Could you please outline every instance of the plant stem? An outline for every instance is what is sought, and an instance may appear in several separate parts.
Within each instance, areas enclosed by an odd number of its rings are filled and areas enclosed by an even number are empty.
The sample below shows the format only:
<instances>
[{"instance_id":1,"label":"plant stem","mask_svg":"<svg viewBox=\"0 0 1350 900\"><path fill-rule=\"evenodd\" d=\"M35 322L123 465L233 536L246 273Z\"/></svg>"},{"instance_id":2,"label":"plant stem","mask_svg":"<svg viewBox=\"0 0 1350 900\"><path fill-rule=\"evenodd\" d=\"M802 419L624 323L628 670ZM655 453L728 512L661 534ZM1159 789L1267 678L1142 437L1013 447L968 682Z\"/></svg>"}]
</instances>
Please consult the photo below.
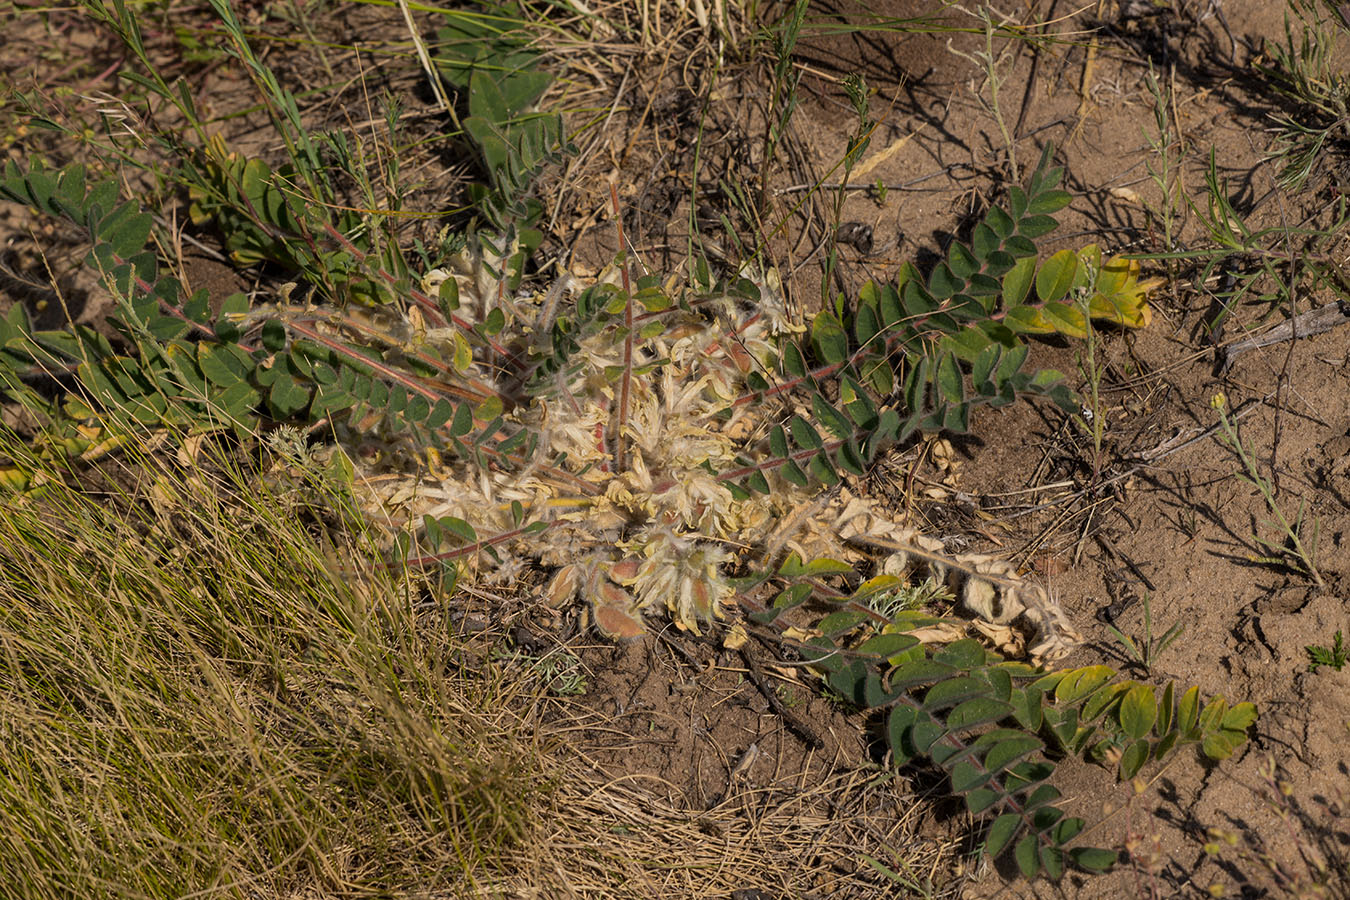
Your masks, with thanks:
<instances>
[{"instance_id":1,"label":"plant stem","mask_svg":"<svg viewBox=\"0 0 1350 900\"><path fill-rule=\"evenodd\" d=\"M1258 489L1275 519L1290 541L1301 567L1317 586L1322 587L1325 583L1314 563L1313 554L1305 547L1300 534L1301 528L1291 525L1275 501L1270 483L1260 473L1253 454L1242 442L1226 412L1226 401L1221 393L1212 399L1211 405L1218 413L1225 438L1238 455L1246 471L1246 479Z\"/></svg>"}]
</instances>

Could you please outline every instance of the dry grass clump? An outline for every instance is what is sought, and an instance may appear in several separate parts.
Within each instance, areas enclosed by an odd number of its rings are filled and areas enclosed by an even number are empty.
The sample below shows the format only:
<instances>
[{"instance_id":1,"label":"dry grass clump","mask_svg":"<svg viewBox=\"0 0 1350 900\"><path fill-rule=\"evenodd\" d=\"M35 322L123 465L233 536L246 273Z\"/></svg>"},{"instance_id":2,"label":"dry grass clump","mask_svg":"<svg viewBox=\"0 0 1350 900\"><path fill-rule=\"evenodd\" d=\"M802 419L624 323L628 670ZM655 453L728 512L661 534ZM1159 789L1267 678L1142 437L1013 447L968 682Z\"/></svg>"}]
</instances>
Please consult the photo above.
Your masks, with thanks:
<instances>
[{"instance_id":1,"label":"dry grass clump","mask_svg":"<svg viewBox=\"0 0 1350 900\"><path fill-rule=\"evenodd\" d=\"M210 477L148 456L117 465L100 494L75 484L73 472L47 469L45 490L5 498L0 515L0 880L9 898L273 897L301 893L355 896L405 889L459 896L477 882L483 867L530 834L533 808L545 786L535 754L506 709L509 689L482 676L441 619L424 614L408 580L362 565L359 533L336 564L278 498L232 469ZM21 447L7 441L7 455L36 461Z\"/></svg>"}]
</instances>

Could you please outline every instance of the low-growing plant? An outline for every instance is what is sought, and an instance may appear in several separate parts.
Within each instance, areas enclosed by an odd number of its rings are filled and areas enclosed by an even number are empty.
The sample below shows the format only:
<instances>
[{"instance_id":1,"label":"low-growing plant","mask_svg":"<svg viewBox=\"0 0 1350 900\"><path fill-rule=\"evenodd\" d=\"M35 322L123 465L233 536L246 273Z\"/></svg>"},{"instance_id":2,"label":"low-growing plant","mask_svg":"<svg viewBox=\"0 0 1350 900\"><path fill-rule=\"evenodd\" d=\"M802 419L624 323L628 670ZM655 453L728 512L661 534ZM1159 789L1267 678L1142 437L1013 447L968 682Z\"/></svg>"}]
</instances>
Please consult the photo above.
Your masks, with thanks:
<instances>
[{"instance_id":1,"label":"low-growing plant","mask_svg":"<svg viewBox=\"0 0 1350 900\"><path fill-rule=\"evenodd\" d=\"M1211 399L1211 405L1218 413L1224 443L1236 453L1243 466L1242 478L1258 490L1274 518L1269 524L1277 527L1282 536L1280 540L1273 541L1254 533L1253 539L1272 555L1256 558L1258 562L1284 565L1304 574L1320 587L1324 581L1316 565L1319 522L1314 518L1310 526L1304 519L1305 505L1300 501L1299 510L1291 522L1275 500L1274 488L1258 467L1254 451L1243 442L1227 412L1226 398L1220 393Z\"/></svg>"},{"instance_id":2,"label":"low-growing plant","mask_svg":"<svg viewBox=\"0 0 1350 900\"><path fill-rule=\"evenodd\" d=\"M322 159L261 59L237 46L290 139L293 173L218 152L212 221L267 258L327 287L329 304L230 300L218 311L182 290L145 248L153 223L108 180L89 181L85 167L6 166L0 193L84 229L93 247L89 258L116 299L117 345L92 329L36 331L19 305L0 324L4 388L49 423L50 458L93 457L152 429L166 434L231 428L246 441L275 419L329 440L332 454L319 461L288 432L274 442L338 492L349 528L385 529L382 566L449 569L450 577L513 580L532 570L549 571L544 597L558 606L580 598L600 632L620 640L643 635L649 618L666 612L679 628L700 632L738 606L756 624L774 627L848 701L886 719L887 743L895 763L932 761L974 814L990 821L988 853L1010 851L1023 875L1059 877L1069 862L1094 871L1111 864L1109 851L1070 845L1085 825L1058 809L1053 758L1072 752L1108 762L1126 779L1189 744L1220 760L1243 741L1256 710L1188 690L1117 681L1107 666L1053 673L1005 658L967 637L934 650L912 633L917 617L884 616L868 602L903 585L909 569L967 576L962 600L1009 633L1013 592L1033 634L1026 656L1059 659L1073 643L1058 607L1016 578L943 553L941 545L883 517L842 487L889 447L921 432L968 431L972 410L1039 396L1072 411L1076 403L1059 373L1027 371L1030 335L1086 339L1092 319L1143 328L1151 316L1138 262L1105 258L1095 245L1040 258L1038 245L1069 200L1048 144L1033 171L927 274L906 263L894 284L868 283L856 299L837 297L800 333L774 283L749 269L720 274L699 266L687 291L636 270L622 233L615 265L592 285L535 293L526 279L531 215L529 175L565 146L542 146L561 133L531 125L537 79L482 72L478 56L466 63L469 108L482 127L466 125L490 176L483 223L441 268L413 273L399 249L363 243L368 223L327 212ZM27 382L56 372L77 387L52 401ZM9 484L19 493L40 487L35 474L16 466ZM786 629L787 620L823 606L829 613ZM118 13L119 32L136 41L135 26Z\"/></svg>"},{"instance_id":3,"label":"low-growing plant","mask_svg":"<svg viewBox=\"0 0 1350 900\"><path fill-rule=\"evenodd\" d=\"M1116 627L1108 623L1107 628L1125 650L1133 661L1140 666L1145 676L1149 674L1156 659L1163 652L1184 632L1184 623L1176 622L1160 636L1156 637L1153 632L1150 595L1146 592L1142 601L1144 617L1144 632L1138 641L1132 638Z\"/></svg>"},{"instance_id":4,"label":"low-growing plant","mask_svg":"<svg viewBox=\"0 0 1350 900\"><path fill-rule=\"evenodd\" d=\"M584 695L587 691L587 679L580 659L568 651L560 650L543 655L533 655L517 650L512 651L498 650L493 653L494 660L521 666L528 677L534 679L549 693L559 696L569 696Z\"/></svg>"},{"instance_id":5,"label":"low-growing plant","mask_svg":"<svg viewBox=\"0 0 1350 900\"><path fill-rule=\"evenodd\" d=\"M1270 156L1282 165L1278 177L1281 186L1294 193L1304 188L1310 180L1324 184L1330 176L1340 192L1350 183L1350 172L1342 168L1350 165L1350 74L1345 71L1340 54L1350 36L1350 13L1340 0L1287 0L1284 41L1269 42L1274 64L1259 69L1282 102L1283 111L1274 116L1276 138Z\"/></svg>"},{"instance_id":6,"label":"low-growing plant","mask_svg":"<svg viewBox=\"0 0 1350 900\"><path fill-rule=\"evenodd\" d=\"M1304 647L1309 659L1308 672L1315 672L1322 667L1329 667L1341 672L1347 662L1347 651L1344 645L1342 631L1338 629L1334 636L1331 646L1315 645L1309 645Z\"/></svg>"}]
</instances>

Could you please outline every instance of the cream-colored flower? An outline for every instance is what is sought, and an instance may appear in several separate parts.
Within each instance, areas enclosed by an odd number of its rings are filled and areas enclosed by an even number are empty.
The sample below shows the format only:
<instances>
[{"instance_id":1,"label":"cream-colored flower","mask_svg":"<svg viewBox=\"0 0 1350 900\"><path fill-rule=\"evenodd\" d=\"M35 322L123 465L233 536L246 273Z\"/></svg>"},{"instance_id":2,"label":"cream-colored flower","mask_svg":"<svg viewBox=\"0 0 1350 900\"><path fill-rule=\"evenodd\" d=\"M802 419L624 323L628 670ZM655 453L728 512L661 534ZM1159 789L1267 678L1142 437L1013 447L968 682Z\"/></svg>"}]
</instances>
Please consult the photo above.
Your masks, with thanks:
<instances>
[{"instance_id":1,"label":"cream-colored flower","mask_svg":"<svg viewBox=\"0 0 1350 900\"><path fill-rule=\"evenodd\" d=\"M640 606L649 609L663 605L671 612L678 627L700 634L699 625L723 616L721 606L732 593L721 570L731 556L719 545L680 536L666 528L650 529L642 538L620 545L643 558L635 575L623 582L632 587Z\"/></svg>"}]
</instances>

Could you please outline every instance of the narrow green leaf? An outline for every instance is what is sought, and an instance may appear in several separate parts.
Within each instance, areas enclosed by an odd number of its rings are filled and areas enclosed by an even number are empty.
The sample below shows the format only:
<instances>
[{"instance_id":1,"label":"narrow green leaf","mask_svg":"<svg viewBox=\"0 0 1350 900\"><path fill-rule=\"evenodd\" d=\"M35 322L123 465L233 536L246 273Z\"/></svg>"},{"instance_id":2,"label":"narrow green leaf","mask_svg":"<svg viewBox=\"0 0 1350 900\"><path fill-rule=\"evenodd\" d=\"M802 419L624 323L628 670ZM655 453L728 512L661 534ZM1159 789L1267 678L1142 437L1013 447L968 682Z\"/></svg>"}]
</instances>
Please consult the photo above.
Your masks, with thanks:
<instances>
[{"instance_id":1,"label":"narrow green leaf","mask_svg":"<svg viewBox=\"0 0 1350 900\"><path fill-rule=\"evenodd\" d=\"M1002 282L1004 302L1006 307L1010 308L1018 306L1023 303L1028 295L1036 273L1035 258L1030 256L1025 256L1016 262L1003 277Z\"/></svg>"},{"instance_id":2,"label":"narrow green leaf","mask_svg":"<svg viewBox=\"0 0 1350 900\"><path fill-rule=\"evenodd\" d=\"M1039 837L1033 834L1024 837L1018 842L1014 850L1014 857L1020 871L1025 879L1033 879L1040 871L1039 846Z\"/></svg>"},{"instance_id":3,"label":"narrow green leaf","mask_svg":"<svg viewBox=\"0 0 1350 900\"><path fill-rule=\"evenodd\" d=\"M1249 702L1243 702L1235 705L1223 716L1221 726L1223 730L1230 731L1244 732L1257 720L1258 714L1255 705Z\"/></svg>"},{"instance_id":4,"label":"narrow green leaf","mask_svg":"<svg viewBox=\"0 0 1350 900\"><path fill-rule=\"evenodd\" d=\"M793 440L797 445L805 449L814 450L820 449L823 445L823 440L813 426L800 416L794 416L789 421L789 427L791 431Z\"/></svg>"},{"instance_id":5,"label":"narrow green leaf","mask_svg":"<svg viewBox=\"0 0 1350 900\"><path fill-rule=\"evenodd\" d=\"M426 427L433 430L439 429L447 423L454 415L455 410L449 402L442 398L437 401L426 420Z\"/></svg>"},{"instance_id":6,"label":"narrow green leaf","mask_svg":"<svg viewBox=\"0 0 1350 900\"><path fill-rule=\"evenodd\" d=\"M949 677L958 671L953 667L925 657L904 663L892 670L887 681L893 689L909 689L929 684Z\"/></svg>"},{"instance_id":7,"label":"narrow green leaf","mask_svg":"<svg viewBox=\"0 0 1350 900\"><path fill-rule=\"evenodd\" d=\"M1079 261L1078 255L1073 250L1063 250L1054 254L1041 265L1036 277L1037 294L1042 301L1057 301L1063 298L1072 287L1078 271Z\"/></svg>"},{"instance_id":8,"label":"narrow green leaf","mask_svg":"<svg viewBox=\"0 0 1350 900\"><path fill-rule=\"evenodd\" d=\"M914 748L918 753L927 754L936 742L944 736L946 730L930 716L924 715L917 719L910 731L911 738Z\"/></svg>"},{"instance_id":9,"label":"narrow green leaf","mask_svg":"<svg viewBox=\"0 0 1350 900\"><path fill-rule=\"evenodd\" d=\"M473 430L473 413L469 403L465 402L459 405L455 412L450 428L450 435L456 438L465 436Z\"/></svg>"},{"instance_id":10,"label":"narrow green leaf","mask_svg":"<svg viewBox=\"0 0 1350 900\"><path fill-rule=\"evenodd\" d=\"M956 278L963 281L967 279L980 268L980 262L972 252L961 242L955 240L950 247L948 259L948 267Z\"/></svg>"},{"instance_id":11,"label":"narrow green leaf","mask_svg":"<svg viewBox=\"0 0 1350 900\"><path fill-rule=\"evenodd\" d=\"M1094 720L1107 710L1133 686L1129 683L1122 683L1107 686L1089 698L1082 708L1081 719L1086 722Z\"/></svg>"},{"instance_id":12,"label":"narrow green leaf","mask_svg":"<svg viewBox=\"0 0 1350 900\"><path fill-rule=\"evenodd\" d=\"M1128 746L1123 753L1120 762L1120 780L1128 780L1134 777L1147 761L1151 749L1148 741L1140 739L1135 741Z\"/></svg>"},{"instance_id":13,"label":"narrow green leaf","mask_svg":"<svg viewBox=\"0 0 1350 900\"><path fill-rule=\"evenodd\" d=\"M809 478L806 474L795 461L789 460L780 467L780 473L784 479L795 486L803 488L807 487L809 483Z\"/></svg>"},{"instance_id":14,"label":"narrow green leaf","mask_svg":"<svg viewBox=\"0 0 1350 900\"><path fill-rule=\"evenodd\" d=\"M1007 813L998 817L991 825L986 836L985 847L986 851L991 858L995 858L1006 848L1013 837L1020 831L1022 823L1022 817L1015 813Z\"/></svg>"},{"instance_id":15,"label":"narrow green leaf","mask_svg":"<svg viewBox=\"0 0 1350 900\"><path fill-rule=\"evenodd\" d=\"M924 708L931 711L947 708L976 697L987 697L992 688L983 680L967 676L949 678L933 686L925 695Z\"/></svg>"},{"instance_id":16,"label":"narrow green leaf","mask_svg":"<svg viewBox=\"0 0 1350 900\"><path fill-rule=\"evenodd\" d=\"M1043 807L1047 807L1061 798L1061 793L1053 784L1041 784L1026 798L1025 805L1025 810L1035 810ZM1049 772L1045 771L1044 767L1040 767L1045 777L1049 777ZM1062 814L1055 810L1055 819ZM1034 765L1027 768L1033 769L1038 768Z\"/></svg>"},{"instance_id":17,"label":"narrow green leaf","mask_svg":"<svg viewBox=\"0 0 1350 900\"><path fill-rule=\"evenodd\" d=\"M968 811L972 814L977 816L987 811L1007 796L1001 791L985 788L979 788L966 793L965 799Z\"/></svg>"},{"instance_id":18,"label":"narrow green leaf","mask_svg":"<svg viewBox=\"0 0 1350 900\"><path fill-rule=\"evenodd\" d=\"M1103 686L1117 673L1108 666L1094 666L1082 668L1065 673L1055 689L1056 700L1063 704L1074 704L1090 695Z\"/></svg>"},{"instance_id":19,"label":"narrow green leaf","mask_svg":"<svg viewBox=\"0 0 1350 900\"><path fill-rule=\"evenodd\" d=\"M837 410L818 393L812 393L812 411L816 418L838 439L845 439L851 436L853 432L853 426L849 419L842 413Z\"/></svg>"},{"instance_id":20,"label":"narrow green leaf","mask_svg":"<svg viewBox=\"0 0 1350 900\"><path fill-rule=\"evenodd\" d=\"M1016 223L1005 211L998 207L991 207L987 213L984 222L999 239L1003 240L1012 235L1016 227Z\"/></svg>"},{"instance_id":21,"label":"narrow green leaf","mask_svg":"<svg viewBox=\"0 0 1350 900\"><path fill-rule=\"evenodd\" d=\"M1013 690L1009 699L1013 709L1013 713L1019 724L1030 731L1035 732L1040 730L1043 720L1043 691L1029 686Z\"/></svg>"},{"instance_id":22,"label":"narrow green leaf","mask_svg":"<svg viewBox=\"0 0 1350 900\"><path fill-rule=\"evenodd\" d=\"M956 276L944 261L935 266L928 281L928 290L932 297L939 301L946 300L965 288L965 279Z\"/></svg>"},{"instance_id":23,"label":"narrow green leaf","mask_svg":"<svg viewBox=\"0 0 1350 900\"><path fill-rule=\"evenodd\" d=\"M310 391L292 376L284 375L276 380L271 386L268 397L270 406L278 418L286 419L296 415L308 404L310 397Z\"/></svg>"},{"instance_id":24,"label":"narrow green leaf","mask_svg":"<svg viewBox=\"0 0 1350 900\"><path fill-rule=\"evenodd\" d=\"M811 458L808 464L808 468L813 476L828 488L840 483L841 479L825 455L821 454Z\"/></svg>"},{"instance_id":25,"label":"narrow green leaf","mask_svg":"<svg viewBox=\"0 0 1350 900\"><path fill-rule=\"evenodd\" d=\"M898 704L892 708L888 720L888 739L896 765L902 765L912 759L908 739L909 730L915 722L917 714L915 709L905 704Z\"/></svg>"},{"instance_id":26,"label":"narrow green leaf","mask_svg":"<svg viewBox=\"0 0 1350 900\"><path fill-rule=\"evenodd\" d=\"M950 771L949 778L952 793L963 794L983 786L990 778L989 774L981 768L969 761L964 760L955 764Z\"/></svg>"},{"instance_id":27,"label":"narrow green leaf","mask_svg":"<svg viewBox=\"0 0 1350 900\"><path fill-rule=\"evenodd\" d=\"M1150 686L1140 684L1129 689L1121 702L1118 714L1121 726L1126 735L1136 741L1142 738L1150 732L1156 720L1157 708L1154 692Z\"/></svg>"},{"instance_id":28,"label":"narrow green leaf","mask_svg":"<svg viewBox=\"0 0 1350 900\"><path fill-rule=\"evenodd\" d=\"M996 722L1009 716L1012 712L1011 704L989 697L976 697L959 704L947 714L947 727L953 731L968 729Z\"/></svg>"},{"instance_id":29,"label":"narrow green leaf","mask_svg":"<svg viewBox=\"0 0 1350 900\"><path fill-rule=\"evenodd\" d=\"M848 344L847 335L838 317L832 311L826 310L819 312L813 321L811 329L811 338L817 357L827 364L833 365L843 362L848 356Z\"/></svg>"},{"instance_id":30,"label":"narrow green leaf","mask_svg":"<svg viewBox=\"0 0 1350 900\"><path fill-rule=\"evenodd\" d=\"M1184 693L1178 704L1177 723L1178 730L1184 735L1192 731L1198 722L1199 706L1199 687L1193 686Z\"/></svg>"},{"instance_id":31,"label":"narrow green leaf","mask_svg":"<svg viewBox=\"0 0 1350 900\"><path fill-rule=\"evenodd\" d=\"M1042 846L1039 851L1041 863L1048 878L1053 881L1057 881L1061 879L1064 873L1064 851L1057 847Z\"/></svg>"},{"instance_id":32,"label":"narrow green leaf","mask_svg":"<svg viewBox=\"0 0 1350 900\"><path fill-rule=\"evenodd\" d=\"M942 355L938 361L935 383L943 399L949 403L958 404L964 401L965 397L964 386L964 380L956 356L950 352Z\"/></svg>"},{"instance_id":33,"label":"narrow green leaf","mask_svg":"<svg viewBox=\"0 0 1350 900\"><path fill-rule=\"evenodd\" d=\"M919 640L910 635L901 633L876 634L858 646L856 653L886 658L896 655L920 644Z\"/></svg>"},{"instance_id":34,"label":"narrow green leaf","mask_svg":"<svg viewBox=\"0 0 1350 900\"><path fill-rule=\"evenodd\" d=\"M1001 741L991 747L985 756L985 766L992 772L996 773L1024 758L1030 754L1041 750L1044 746L1043 742L1031 735L1019 735Z\"/></svg>"},{"instance_id":35,"label":"narrow green leaf","mask_svg":"<svg viewBox=\"0 0 1350 900\"><path fill-rule=\"evenodd\" d=\"M1035 216L1052 214L1067 207L1072 201L1072 195L1062 190L1051 190L1040 194L1026 206L1026 213Z\"/></svg>"},{"instance_id":36,"label":"narrow green leaf","mask_svg":"<svg viewBox=\"0 0 1350 900\"><path fill-rule=\"evenodd\" d=\"M440 519L440 524L443 529L454 534L467 543L476 543L479 539L476 531L471 524L464 520L456 517L447 516Z\"/></svg>"},{"instance_id":37,"label":"narrow green leaf","mask_svg":"<svg viewBox=\"0 0 1350 900\"><path fill-rule=\"evenodd\" d=\"M866 346L881 331L881 324L876 312L868 306L860 306L855 314L854 331L859 346Z\"/></svg>"},{"instance_id":38,"label":"narrow green leaf","mask_svg":"<svg viewBox=\"0 0 1350 900\"><path fill-rule=\"evenodd\" d=\"M1218 729L1228 711L1227 702L1223 697L1215 697L1206 705L1200 714L1198 725L1203 734Z\"/></svg>"},{"instance_id":39,"label":"narrow green leaf","mask_svg":"<svg viewBox=\"0 0 1350 900\"><path fill-rule=\"evenodd\" d=\"M978 640L968 638L953 642L941 648L933 654L934 661L960 669L970 670L982 665L987 661L987 653Z\"/></svg>"},{"instance_id":40,"label":"narrow green leaf","mask_svg":"<svg viewBox=\"0 0 1350 900\"><path fill-rule=\"evenodd\" d=\"M1076 306L1048 300L1041 309L1042 318L1057 332L1072 338L1081 339L1086 337L1087 320L1081 309Z\"/></svg>"},{"instance_id":41,"label":"narrow green leaf","mask_svg":"<svg viewBox=\"0 0 1350 900\"><path fill-rule=\"evenodd\" d=\"M1219 761L1229 758L1236 749L1246 741L1246 733L1218 730L1206 734L1201 744L1201 751L1210 759Z\"/></svg>"},{"instance_id":42,"label":"narrow green leaf","mask_svg":"<svg viewBox=\"0 0 1350 900\"><path fill-rule=\"evenodd\" d=\"M1089 872L1100 873L1108 870L1115 865L1117 858L1116 852L1112 850L1089 847L1080 847L1068 850L1070 862L1077 867Z\"/></svg>"},{"instance_id":43,"label":"narrow green leaf","mask_svg":"<svg viewBox=\"0 0 1350 900\"><path fill-rule=\"evenodd\" d=\"M835 460L838 468L860 478L866 474L866 462L862 459L856 444L852 441L848 441L839 447L835 455Z\"/></svg>"}]
</instances>

